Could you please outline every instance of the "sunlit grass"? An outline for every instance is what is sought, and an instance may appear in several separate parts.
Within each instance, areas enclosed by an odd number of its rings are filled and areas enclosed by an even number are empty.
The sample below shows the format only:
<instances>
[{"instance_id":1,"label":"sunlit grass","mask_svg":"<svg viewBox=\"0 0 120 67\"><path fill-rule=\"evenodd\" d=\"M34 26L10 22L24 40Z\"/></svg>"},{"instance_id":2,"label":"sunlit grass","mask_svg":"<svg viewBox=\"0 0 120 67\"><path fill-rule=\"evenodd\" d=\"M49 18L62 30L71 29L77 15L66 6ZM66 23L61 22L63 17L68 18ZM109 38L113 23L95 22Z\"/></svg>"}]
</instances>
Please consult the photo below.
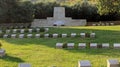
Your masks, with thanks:
<instances>
[{"instance_id":1,"label":"sunlit grass","mask_svg":"<svg viewBox=\"0 0 120 67\"><path fill-rule=\"evenodd\" d=\"M49 39L44 38L40 38L38 39L34 38L28 39L29 38L19 39L18 38L14 39L9 38L7 39L0 39L0 42L2 42L3 46L2 48L6 49L6 56L2 58L0 58L0 67L17 67L19 63L24 62L33 64L32 65L32 67L49 67L53 66L62 67L77 67L78 60L90 60L92 65L92 67L106 67L107 63L106 64L106 60L111 58L115 58L119 60L120 60L120 49L88 49L90 48L84 49L77 49L77 48L69 50L70 49L57 49L55 48L55 44L58 42L74 42L76 47L79 44L77 43L83 42L88 43L93 42L100 43L104 43L108 42L111 45L116 42L120 43L120 26L85 26L87 27L82 26L80 27L70 27L54 28L50 28L50 31L47 33L66 33L70 34L70 33L74 32L78 34L82 32L91 32L91 31L96 33L96 35L97 35L95 39L88 38L84 38L84 39L79 37L73 38L70 37L66 38L47 38Z\"/></svg>"}]
</instances>

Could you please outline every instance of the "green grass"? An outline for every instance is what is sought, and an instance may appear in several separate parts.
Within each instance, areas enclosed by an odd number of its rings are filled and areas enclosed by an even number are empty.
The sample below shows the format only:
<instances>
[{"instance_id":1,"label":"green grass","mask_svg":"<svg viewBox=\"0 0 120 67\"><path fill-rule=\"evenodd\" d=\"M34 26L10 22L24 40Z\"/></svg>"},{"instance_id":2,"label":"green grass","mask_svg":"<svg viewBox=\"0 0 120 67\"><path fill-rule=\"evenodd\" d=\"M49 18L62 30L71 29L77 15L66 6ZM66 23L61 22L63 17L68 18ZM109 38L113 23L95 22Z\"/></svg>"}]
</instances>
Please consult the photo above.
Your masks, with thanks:
<instances>
[{"instance_id":1,"label":"green grass","mask_svg":"<svg viewBox=\"0 0 120 67\"><path fill-rule=\"evenodd\" d=\"M106 60L108 59L115 58L119 60L120 60L120 49L111 49L113 48L107 49L88 49L90 48L84 49L76 49L78 48L72 49L57 49L55 48L55 44L58 42L74 42L77 47L78 43L83 42L87 43L91 42L102 43L110 43L111 47L113 43L120 43L120 26L88 26L84 27L84 26L82 27L70 27L54 28L50 28L49 34L50 33L67 33L69 34L73 32L78 33L78 34L82 32L91 32L91 31L96 33L96 35L97 35L95 39L88 38L84 38L84 39L79 37L73 38L46 38L48 39L42 38L37 39L33 38L29 39L27 38L21 39L15 38L17 39L9 39L11 38L5 39L0 39L0 42L2 42L3 46L2 48L6 49L6 51L7 55L5 57L1 58L0 59L0 67L17 67L19 63L24 62L33 64L32 65L32 67L50 67L54 66L59 67L77 67L78 61L79 60L90 60L92 65L92 67L106 67L107 65Z\"/></svg>"}]
</instances>

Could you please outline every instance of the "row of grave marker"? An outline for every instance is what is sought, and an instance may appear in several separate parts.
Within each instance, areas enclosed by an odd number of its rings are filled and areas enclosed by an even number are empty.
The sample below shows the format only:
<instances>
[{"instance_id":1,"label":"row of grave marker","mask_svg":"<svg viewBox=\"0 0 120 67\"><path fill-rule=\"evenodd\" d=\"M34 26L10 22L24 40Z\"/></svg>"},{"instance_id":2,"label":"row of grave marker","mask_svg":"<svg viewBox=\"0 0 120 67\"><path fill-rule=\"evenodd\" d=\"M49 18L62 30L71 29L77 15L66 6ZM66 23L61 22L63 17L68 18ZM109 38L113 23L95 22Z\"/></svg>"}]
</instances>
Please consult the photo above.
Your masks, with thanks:
<instances>
[{"instance_id":1,"label":"row of grave marker","mask_svg":"<svg viewBox=\"0 0 120 67\"><path fill-rule=\"evenodd\" d=\"M107 60L107 67L120 67L119 62L118 60L114 59L109 59L111 60ZM89 62L91 61L85 60L81 60L83 61L78 61L78 67L92 67L91 63ZM21 63L17 66L20 67L31 67L31 64L25 63ZM5 50L4 49L0 49L0 57L4 57L5 55Z\"/></svg>"},{"instance_id":2,"label":"row of grave marker","mask_svg":"<svg viewBox=\"0 0 120 67\"><path fill-rule=\"evenodd\" d=\"M92 24L92 26L112 26L116 24L113 23L96 23Z\"/></svg>"},{"instance_id":3,"label":"row of grave marker","mask_svg":"<svg viewBox=\"0 0 120 67\"><path fill-rule=\"evenodd\" d=\"M120 67L120 64L118 60L116 59L108 59L107 62L107 67ZM79 61L78 62L78 67L92 67L92 65L90 61L88 60L81 60ZM32 65L28 63L20 63L19 62L18 67L32 67ZM56 66L51 66L54 67L58 67Z\"/></svg>"},{"instance_id":4,"label":"row of grave marker","mask_svg":"<svg viewBox=\"0 0 120 67\"><path fill-rule=\"evenodd\" d=\"M31 27L31 23L0 23L0 28L4 29L8 29L21 28L30 28Z\"/></svg>"},{"instance_id":5,"label":"row of grave marker","mask_svg":"<svg viewBox=\"0 0 120 67\"><path fill-rule=\"evenodd\" d=\"M75 43L56 43L56 48L66 48L71 49L75 48ZM103 43L100 45L97 43L90 43L89 46L91 48L110 48L110 44L108 43ZM87 48L87 44L85 43L79 43L78 46L79 49ZM120 50L120 43L114 43L113 46L115 48L119 48Z\"/></svg>"},{"instance_id":6,"label":"row of grave marker","mask_svg":"<svg viewBox=\"0 0 120 67\"><path fill-rule=\"evenodd\" d=\"M120 64L118 60L116 59L108 59L107 62L107 67L120 67ZM92 67L92 66L89 60L80 60L82 61L78 61L78 67Z\"/></svg>"},{"instance_id":7,"label":"row of grave marker","mask_svg":"<svg viewBox=\"0 0 120 67\"><path fill-rule=\"evenodd\" d=\"M3 38L11 38L9 37L14 38L18 38L16 37L21 38L26 38L24 37L31 38L38 38L42 37L47 38L51 37L54 38L63 37L61 38L70 37L79 37L83 38L87 37L85 33L80 33L79 35L75 33L71 33L69 37L68 34L59 34L55 33L53 34L49 34L45 33L47 34L25 34L27 35L23 34L18 34L20 35L16 34L5 34L4 33ZM95 38L96 34L94 33L90 33L89 36L91 38Z\"/></svg>"},{"instance_id":8,"label":"row of grave marker","mask_svg":"<svg viewBox=\"0 0 120 67\"><path fill-rule=\"evenodd\" d=\"M40 32L48 32L49 30L49 28L38 28L34 29L11 29L13 30L8 29L4 31L5 30L0 30L0 33L4 33L2 32L9 33L22 33L29 32L27 33Z\"/></svg>"}]
</instances>

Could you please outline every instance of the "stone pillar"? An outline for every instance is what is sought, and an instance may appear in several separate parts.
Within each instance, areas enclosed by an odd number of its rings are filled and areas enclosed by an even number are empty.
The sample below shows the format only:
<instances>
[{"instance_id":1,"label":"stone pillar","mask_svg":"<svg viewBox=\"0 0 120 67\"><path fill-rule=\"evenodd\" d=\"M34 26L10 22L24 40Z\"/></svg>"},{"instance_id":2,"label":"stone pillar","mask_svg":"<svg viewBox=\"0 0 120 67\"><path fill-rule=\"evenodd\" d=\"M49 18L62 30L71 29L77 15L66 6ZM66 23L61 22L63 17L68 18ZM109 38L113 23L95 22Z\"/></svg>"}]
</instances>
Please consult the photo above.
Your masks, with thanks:
<instances>
[{"instance_id":1,"label":"stone pillar","mask_svg":"<svg viewBox=\"0 0 120 67\"><path fill-rule=\"evenodd\" d=\"M65 17L65 8L63 7L54 7L54 18L58 20L64 19Z\"/></svg>"}]
</instances>

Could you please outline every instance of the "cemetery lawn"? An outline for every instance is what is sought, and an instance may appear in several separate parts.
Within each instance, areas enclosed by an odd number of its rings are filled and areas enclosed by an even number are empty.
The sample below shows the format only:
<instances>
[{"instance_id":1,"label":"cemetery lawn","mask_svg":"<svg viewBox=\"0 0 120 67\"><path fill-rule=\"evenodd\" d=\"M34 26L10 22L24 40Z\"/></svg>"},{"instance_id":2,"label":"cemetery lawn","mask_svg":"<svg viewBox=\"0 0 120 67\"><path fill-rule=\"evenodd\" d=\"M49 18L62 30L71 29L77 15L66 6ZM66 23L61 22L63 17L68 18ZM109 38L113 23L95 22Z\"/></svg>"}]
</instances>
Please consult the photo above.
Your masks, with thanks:
<instances>
[{"instance_id":1,"label":"cemetery lawn","mask_svg":"<svg viewBox=\"0 0 120 67\"><path fill-rule=\"evenodd\" d=\"M87 27L82 26L80 27L70 27L54 28L50 28L50 30L48 33L67 33L69 34L73 32L78 34L82 32L95 32L96 34L96 38L93 39L89 38L82 38L78 37L74 38L69 37L67 38L32 38L28 38L18 39L20 38L12 39L10 38L6 39L2 39L1 37L0 41L3 45L2 48L6 49L6 56L2 58L0 58L0 67L17 67L18 65L18 63L29 63L33 66L31 67L50 67L54 66L59 67L77 67L78 61L79 60L90 60L92 67L106 67L107 65L106 60L109 59L114 58L119 60L120 62L120 49L113 49L112 47L113 43L120 43L120 26L85 26ZM96 49L88 49L90 48L84 49L77 49L77 47L78 43L82 43L80 42L86 43L88 43L87 44L91 42L100 43L110 43L110 49L100 49L102 48ZM61 42L65 43L70 42L76 43L75 44L76 47L73 49L57 49L56 50L55 45L57 42Z\"/></svg>"}]
</instances>

